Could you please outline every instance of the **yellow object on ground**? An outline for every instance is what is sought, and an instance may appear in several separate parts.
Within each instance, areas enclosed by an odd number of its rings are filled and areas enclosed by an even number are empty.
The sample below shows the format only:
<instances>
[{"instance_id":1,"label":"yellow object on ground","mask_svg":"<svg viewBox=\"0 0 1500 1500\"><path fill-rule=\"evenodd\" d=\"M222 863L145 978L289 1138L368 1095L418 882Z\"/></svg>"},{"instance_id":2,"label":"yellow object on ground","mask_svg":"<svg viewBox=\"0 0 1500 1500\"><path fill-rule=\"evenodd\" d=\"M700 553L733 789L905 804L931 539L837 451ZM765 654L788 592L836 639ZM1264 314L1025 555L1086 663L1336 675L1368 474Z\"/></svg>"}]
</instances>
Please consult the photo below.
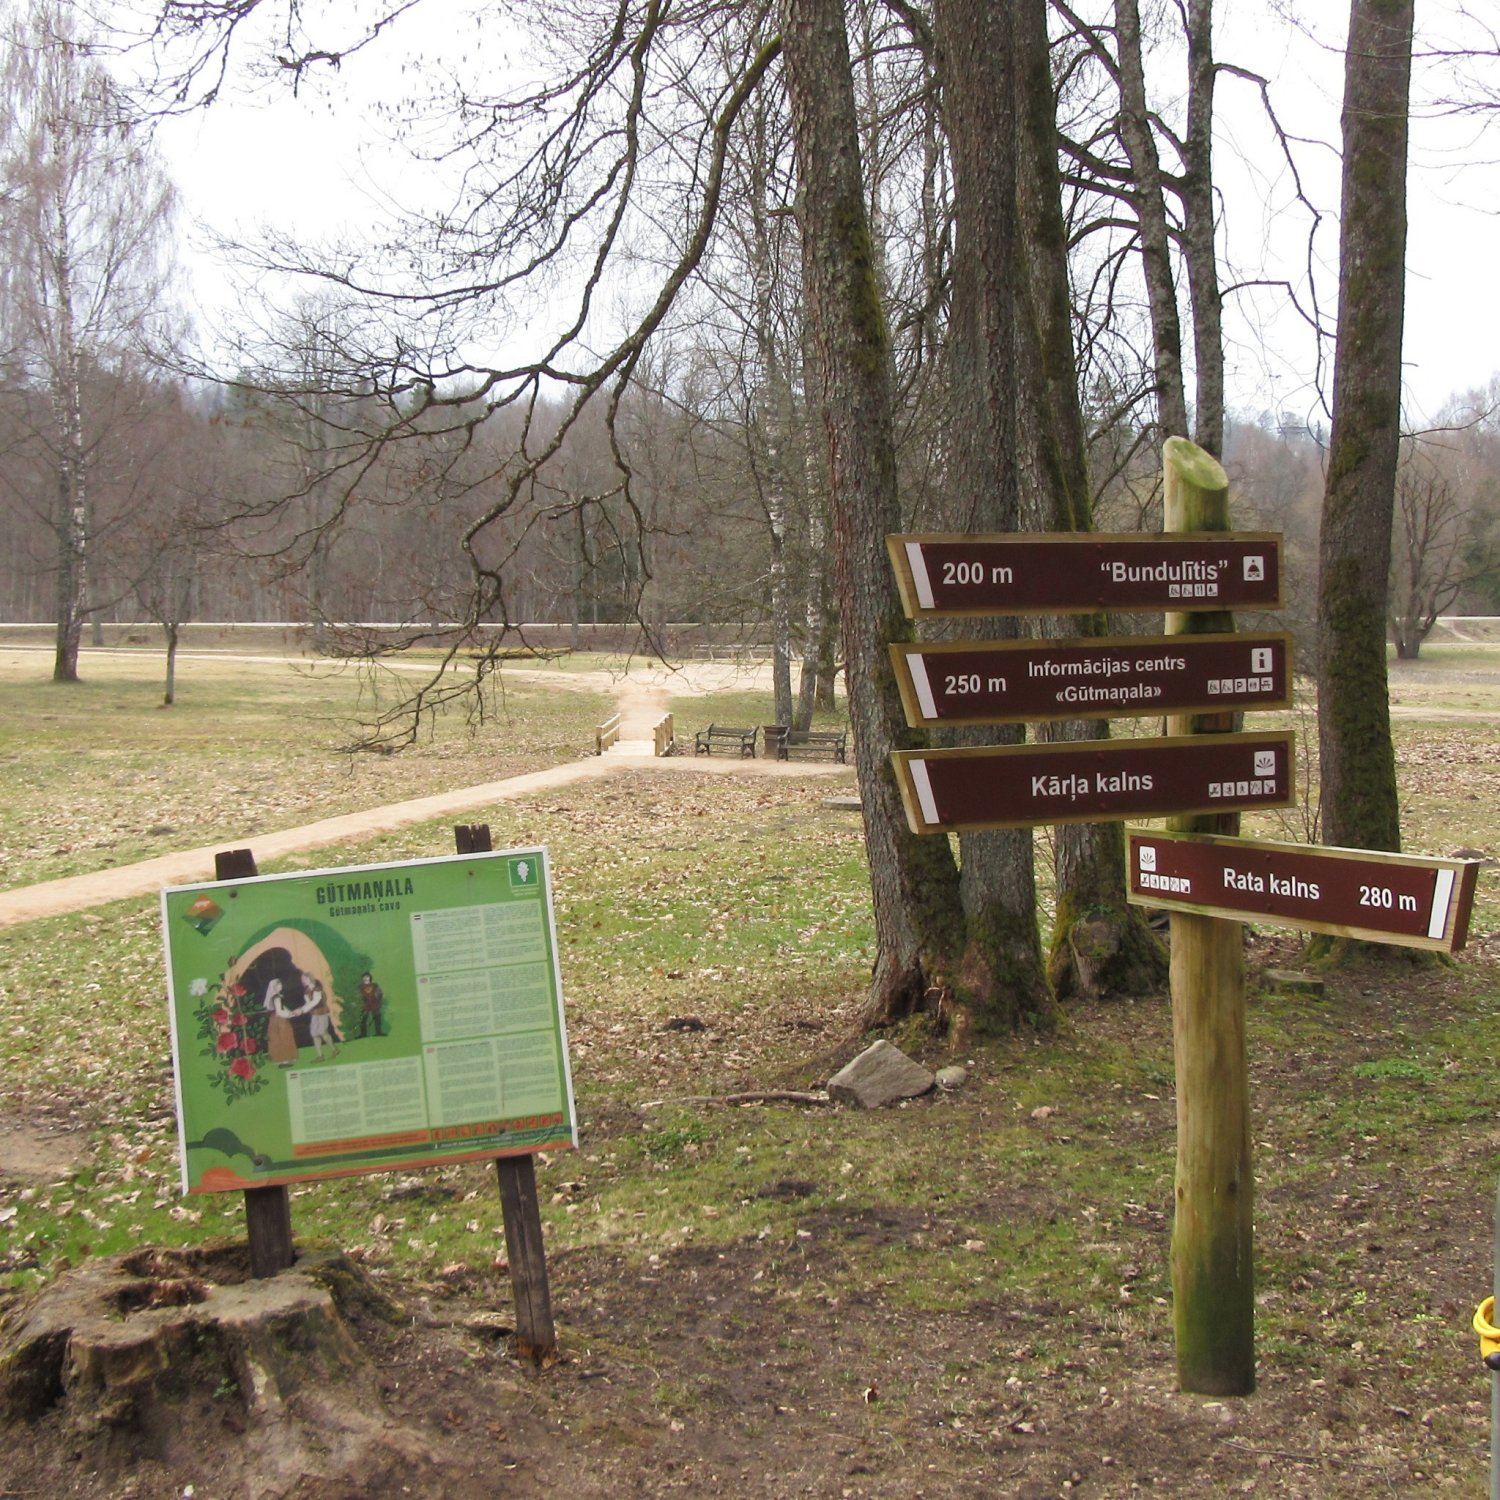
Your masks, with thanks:
<instances>
[{"instance_id":1,"label":"yellow object on ground","mask_svg":"<svg viewBox=\"0 0 1500 1500\"><path fill-rule=\"evenodd\" d=\"M1480 1303L1474 1315L1472 1325L1479 1337L1481 1358L1493 1369L1500 1369L1500 1328L1491 1323L1494 1313L1495 1298L1491 1296Z\"/></svg>"}]
</instances>

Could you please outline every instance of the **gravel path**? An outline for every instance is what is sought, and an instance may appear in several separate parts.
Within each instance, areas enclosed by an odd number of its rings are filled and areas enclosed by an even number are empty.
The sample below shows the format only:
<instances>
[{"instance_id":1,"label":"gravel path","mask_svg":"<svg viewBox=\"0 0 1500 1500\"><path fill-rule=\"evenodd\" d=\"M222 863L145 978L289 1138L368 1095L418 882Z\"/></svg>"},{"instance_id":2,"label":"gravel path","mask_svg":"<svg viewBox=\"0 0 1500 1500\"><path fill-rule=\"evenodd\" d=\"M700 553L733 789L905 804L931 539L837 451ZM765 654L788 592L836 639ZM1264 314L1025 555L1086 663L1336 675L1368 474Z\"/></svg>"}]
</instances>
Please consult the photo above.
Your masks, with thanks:
<instances>
[{"instance_id":1,"label":"gravel path","mask_svg":"<svg viewBox=\"0 0 1500 1500\"><path fill-rule=\"evenodd\" d=\"M258 861L267 861L287 854L335 845L410 825L455 815L579 781L600 779L627 771L649 770L669 774L849 777L851 768L832 764L686 755L660 758L653 754L652 730L665 714L670 697L756 685L753 673L724 662L682 668L638 667L627 673L558 673L505 669L508 676L566 681L614 692L622 721L622 739L602 756L590 755L544 770L321 820L300 827L219 842L128 865L0 892L0 928L155 892L164 887L214 879L214 855L222 849L253 844ZM683 727L690 748L691 730Z\"/></svg>"}]
</instances>

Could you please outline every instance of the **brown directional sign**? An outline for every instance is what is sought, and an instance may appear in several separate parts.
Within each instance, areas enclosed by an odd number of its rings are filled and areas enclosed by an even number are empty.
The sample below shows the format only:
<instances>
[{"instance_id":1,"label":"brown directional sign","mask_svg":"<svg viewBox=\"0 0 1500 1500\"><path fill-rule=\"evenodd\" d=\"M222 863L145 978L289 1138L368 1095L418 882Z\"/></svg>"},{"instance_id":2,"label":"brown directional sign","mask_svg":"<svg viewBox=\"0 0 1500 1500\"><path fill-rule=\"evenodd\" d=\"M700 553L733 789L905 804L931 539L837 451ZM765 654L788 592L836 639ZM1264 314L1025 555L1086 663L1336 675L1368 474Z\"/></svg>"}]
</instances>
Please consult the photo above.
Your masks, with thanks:
<instances>
[{"instance_id":1,"label":"brown directional sign","mask_svg":"<svg viewBox=\"0 0 1500 1500\"><path fill-rule=\"evenodd\" d=\"M910 827L920 833L1162 816L1191 812L1219 812L1289 806L1293 803L1293 736L1287 732L1130 739L896 752L892 754Z\"/></svg>"},{"instance_id":2,"label":"brown directional sign","mask_svg":"<svg viewBox=\"0 0 1500 1500\"><path fill-rule=\"evenodd\" d=\"M1288 707L1290 702L1291 637L1284 633L1214 635L896 645L890 647L909 724L1033 722L1084 717L1137 716Z\"/></svg>"},{"instance_id":3,"label":"brown directional sign","mask_svg":"<svg viewBox=\"0 0 1500 1500\"><path fill-rule=\"evenodd\" d=\"M1137 904L1262 922L1398 945L1454 951L1465 946L1479 863L1201 835L1129 831L1129 901Z\"/></svg>"},{"instance_id":4,"label":"brown directional sign","mask_svg":"<svg viewBox=\"0 0 1500 1500\"><path fill-rule=\"evenodd\" d=\"M1089 612L1097 609L1182 611L1242 608L1270 609L1281 606L1280 538L1272 533L1109 534L893 535L886 539L907 616Z\"/></svg>"}]
</instances>

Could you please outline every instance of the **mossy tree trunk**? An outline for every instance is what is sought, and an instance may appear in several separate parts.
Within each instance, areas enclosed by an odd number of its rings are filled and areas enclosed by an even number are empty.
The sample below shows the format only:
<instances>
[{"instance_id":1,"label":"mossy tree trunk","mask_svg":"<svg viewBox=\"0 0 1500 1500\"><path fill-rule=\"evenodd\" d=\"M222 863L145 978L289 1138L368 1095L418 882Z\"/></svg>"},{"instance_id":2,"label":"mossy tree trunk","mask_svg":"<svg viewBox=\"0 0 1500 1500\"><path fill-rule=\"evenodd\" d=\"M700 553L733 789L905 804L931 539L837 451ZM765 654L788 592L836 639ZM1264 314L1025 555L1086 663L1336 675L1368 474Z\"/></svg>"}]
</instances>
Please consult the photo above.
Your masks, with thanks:
<instances>
[{"instance_id":1,"label":"mossy tree trunk","mask_svg":"<svg viewBox=\"0 0 1500 1500\"><path fill-rule=\"evenodd\" d=\"M1246 1052L1243 924L1237 921L1174 912L1172 919L1170 972L1176 1078L1178 1140L1171 1256L1177 1368L1183 1390L1216 1395L1247 1394L1254 1389L1253 1189ZM1230 530L1227 476L1211 454L1176 437L1165 445L1165 519L1168 532ZM1233 617L1227 610L1168 614L1167 634L1213 634L1233 630ZM1180 832L1237 834L1238 814L1183 815L1170 821ZM1221 732L1234 729L1233 713L1169 717L1169 734Z\"/></svg>"},{"instance_id":2,"label":"mossy tree trunk","mask_svg":"<svg viewBox=\"0 0 1500 1500\"><path fill-rule=\"evenodd\" d=\"M1017 122L1010 9L979 0L938 0L933 14L943 119L952 159L955 222L948 347L945 358L950 422L945 479L951 495L950 513L970 532L1014 532L1021 529L1019 423L1026 375L1035 372L1037 361L1020 357L1019 339L1031 329L1018 322ZM1031 829L968 832L960 836L961 884L967 933L958 998L970 1021L988 1031L1051 1015L1051 995L1041 954ZM1017 634L1014 618L954 621L955 636L1005 639ZM1015 743L1025 734L1018 727L962 729L951 736L958 744Z\"/></svg>"},{"instance_id":3,"label":"mossy tree trunk","mask_svg":"<svg viewBox=\"0 0 1500 1500\"><path fill-rule=\"evenodd\" d=\"M885 552L884 537L899 528L889 347L863 190L847 31L841 0L780 0L784 63L800 189L805 269L828 458L830 527L853 739L861 791L876 931L875 970L862 1018L867 1026L889 1022L919 1007L931 991L951 986L962 939L957 870L948 841L909 832L890 760L892 749L922 747L926 736L908 729L886 644L912 638Z\"/></svg>"},{"instance_id":4,"label":"mossy tree trunk","mask_svg":"<svg viewBox=\"0 0 1500 1500\"><path fill-rule=\"evenodd\" d=\"M1413 0L1353 0L1346 57L1338 331L1332 425L1320 541L1318 711L1323 842L1329 845L1395 851L1400 847L1399 809L1389 714L1386 626L1399 439L1406 230L1405 190Z\"/></svg>"},{"instance_id":5,"label":"mossy tree trunk","mask_svg":"<svg viewBox=\"0 0 1500 1500\"><path fill-rule=\"evenodd\" d=\"M1019 447L1023 462L1022 526L1041 531L1090 531L1093 526L1086 434L1079 401L1067 259L1067 234L1061 207L1056 118L1047 30L1047 0L1020 0L1012 7L1016 41L1015 75L1018 89L1019 279L1027 294L1020 305L1027 338L1019 350L1035 366L1020 411ZM1159 992L1167 977L1166 951L1151 931L1143 911L1126 902L1124 825L1113 822L1062 824L1055 830L1057 903L1047 961L1049 978L1059 999ZM1049 618L1042 625L1051 636L1106 636L1109 620L1103 614ZM1065 740L1107 738L1108 720L1084 719L1041 726L1039 738Z\"/></svg>"}]
</instances>

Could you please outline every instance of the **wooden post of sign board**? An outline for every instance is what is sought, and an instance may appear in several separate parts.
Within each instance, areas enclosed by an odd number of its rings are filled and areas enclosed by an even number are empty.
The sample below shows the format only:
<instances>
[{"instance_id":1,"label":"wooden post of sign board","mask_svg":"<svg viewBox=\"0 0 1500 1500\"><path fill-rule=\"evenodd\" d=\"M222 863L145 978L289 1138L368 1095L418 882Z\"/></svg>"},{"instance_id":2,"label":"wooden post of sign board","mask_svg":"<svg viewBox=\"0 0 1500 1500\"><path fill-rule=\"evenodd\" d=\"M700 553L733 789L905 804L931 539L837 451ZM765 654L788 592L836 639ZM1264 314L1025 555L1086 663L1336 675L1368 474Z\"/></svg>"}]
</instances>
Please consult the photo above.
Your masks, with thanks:
<instances>
[{"instance_id":1,"label":"wooden post of sign board","mask_svg":"<svg viewBox=\"0 0 1500 1500\"><path fill-rule=\"evenodd\" d=\"M1170 978L1176 1074L1178 1139L1171 1261L1177 1371L1184 1392L1242 1396L1254 1390L1253 1178L1250 1148L1242 922L1223 918L1175 912L1171 918ZM1207 452L1182 438L1169 438L1164 449L1166 532L1229 531L1228 480L1221 465ZM1168 613L1166 634L1227 633L1234 627L1230 611ZM1233 731L1234 714L1201 714L1168 718L1168 735ZM1239 830L1237 813L1176 816L1168 825L1176 831L1233 834Z\"/></svg>"},{"instance_id":2,"label":"wooden post of sign board","mask_svg":"<svg viewBox=\"0 0 1500 1500\"><path fill-rule=\"evenodd\" d=\"M497 1157L496 1164L516 1318L515 1354L520 1361L541 1369L557 1362L557 1341L552 1313L533 1157L529 1155ZM490 852L493 846L489 825L457 825L454 830L457 852L463 854Z\"/></svg>"},{"instance_id":3,"label":"wooden post of sign board","mask_svg":"<svg viewBox=\"0 0 1500 1500\"><path fill-rule=\"evenodd\" d=\"M244 1189L244 1199L252 1276L259 1279L269 1278L290 1267L295 1260L288 1187L283 1184ZM252 877L258 874L256 861L250 849L219 851L215 856L215 878L222 881Z\"/></svg>"}]
</instances>

